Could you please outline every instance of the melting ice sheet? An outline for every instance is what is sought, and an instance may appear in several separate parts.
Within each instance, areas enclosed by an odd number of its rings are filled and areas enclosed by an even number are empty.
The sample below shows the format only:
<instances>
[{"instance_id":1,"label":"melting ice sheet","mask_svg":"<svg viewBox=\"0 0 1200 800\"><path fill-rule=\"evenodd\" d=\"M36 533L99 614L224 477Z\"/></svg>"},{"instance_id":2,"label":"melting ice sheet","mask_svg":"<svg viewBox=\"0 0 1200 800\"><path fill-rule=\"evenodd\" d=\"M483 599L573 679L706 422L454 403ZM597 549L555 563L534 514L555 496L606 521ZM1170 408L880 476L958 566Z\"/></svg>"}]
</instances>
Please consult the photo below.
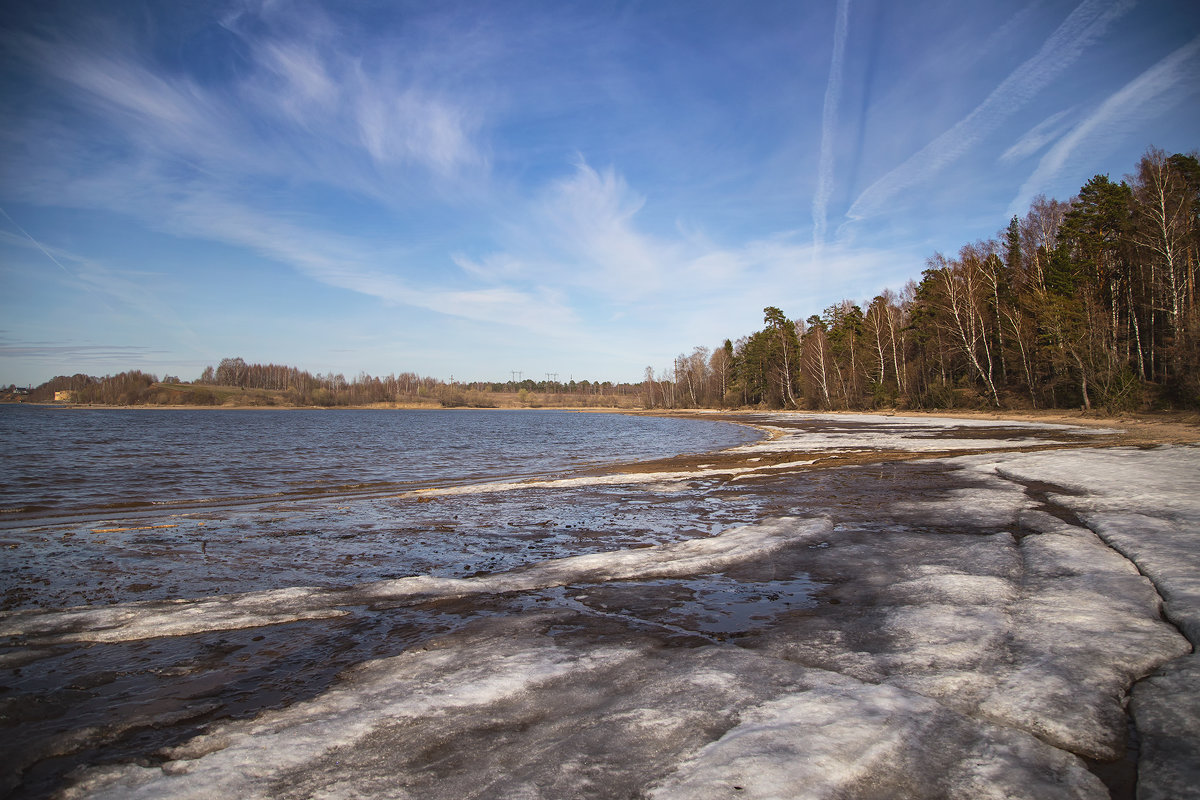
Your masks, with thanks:
<instances>
[{"instance_id":1,"label":"melting ice sheet","mask_svg":"<svg viewBox=\"0 0 1200 800\"><path fill-rule=\"evenodd\" d=\"M773 469L612 478L429 493L371 507L471 527L487 516L505 520L531 546L541 517L561 521L543 530L555 543L540 556L514 552L484 570L444 569L335 585L287 586L212 596L52 611L29 609L0 615L12 688L3 699L8 720L25 713L24 740L6 753L31 797L61 789L63 797L461 798L954 797L1104 798L1133 792L1124 707L1127 690L1141 678L1132 698L1142 736L1139 791L1146 797L1194 797L1199 733L1186 722L1199 691L1187 637L1195 637L1200 458L1194 447L999 453L818 471ZM960 423L886 419L881 437L889 448L986 449L1070 431L1006 424L997 441L983 443ZM93 711L85 730L55 723L53 703ZM792 419L780 418L781 436L758 447L789 447L804 461ZM100 671L132 654L140 672ZM255 686L270 686L282 699L253 701ZM263 677L272 659L295 675ZM148 687L156 692L153 708L136 700ZM233 701L232 675L249 687ZM295 654L317 640L337 645Z\"/></svg>"},{"instance_id":2,"label":"melting ice sheet","mask_svg":"<svg viewBox=\"0 0 1200 800\"><path fill-rule=\"evenodd\" d=\"M155 601L96 608L80 608L57 611L19 611L0 617L0 635L39 645L74 641L121 641L243 628L344 615L348 606L425 603L536 590L567 585L709 575L750 560L769 557L771 552L818 536L829 528L828 522L784 519L728 531L713 537L688 540L654 547L582 555L546 561L519 570L471 578L410 577L339 590L296 588L192 600ZM778 596L782 589L765 588L761 590ZM721 590L702 588L701 592Z\"/></svg>"},{"instance_id":3,"label":"melting ice sheet","mask_svg":"<svg viewBox=\"0 0 1200 800\"><path fill-rule=\"evenodd\" d=\"M860 414L808 414L776 415L764 414L753 417L759 425L774 434L769 440L743 445L734 449L745 452L786 452L800 450L806 452L892 450L912 452L936 452L983 449L1013 449L1032 445L1057 444L1081 436L1101 437L1119 432L1114 429L1090 428L1052 423Z\"/></svg>"}]
</instances>

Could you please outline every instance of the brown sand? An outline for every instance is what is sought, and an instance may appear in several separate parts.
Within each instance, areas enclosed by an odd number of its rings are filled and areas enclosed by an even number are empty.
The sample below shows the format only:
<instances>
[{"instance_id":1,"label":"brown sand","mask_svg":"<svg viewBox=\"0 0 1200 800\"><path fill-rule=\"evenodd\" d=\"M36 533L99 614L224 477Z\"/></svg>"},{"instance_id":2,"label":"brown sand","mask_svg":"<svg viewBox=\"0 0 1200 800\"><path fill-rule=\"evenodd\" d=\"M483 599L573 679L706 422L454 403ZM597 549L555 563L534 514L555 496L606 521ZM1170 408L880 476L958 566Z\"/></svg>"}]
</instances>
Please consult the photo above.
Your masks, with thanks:
<instances>
[{"instance_id":1,"label":"brown sand","mask_svg":"<svg viewBox=\"0 0 1200 800\"><path fill-rule=\"evenodd\" d=\"M1017 412L861 412L860 416L887 416L927 419L932 417L1023 422L1041 422L1120 431L1116 433L1068 435L1066 444L1062 443L1063 436L1056 431L1056 443L1034 444L1013 448L1005 448L1005 452L1022 452L1079 447L1149 447L1166 444L1183 445L1200 445L1200 413L1180 412L1110 417L1057 410L1044 412L1031 411ZM761 467L812 458L813 464L798 465L796 469L813 469L890 461L925 459L990 452L984 437L978 450L912 451L870 449L842 452L820 451L805 455L804 451L739 453L727 451L675 457L624 465L618 471L632 473L691 471L703 465L708 469L731 469L750 466ZM663 416L716 420L757 427L763 412L719 412L677 410L653 412ZM818 422L834 413L771 411L772 425L787 427L790 417L796 424ZM856 416L855 412L836 412L838 416Z\"/></svg>"}]
</instances>

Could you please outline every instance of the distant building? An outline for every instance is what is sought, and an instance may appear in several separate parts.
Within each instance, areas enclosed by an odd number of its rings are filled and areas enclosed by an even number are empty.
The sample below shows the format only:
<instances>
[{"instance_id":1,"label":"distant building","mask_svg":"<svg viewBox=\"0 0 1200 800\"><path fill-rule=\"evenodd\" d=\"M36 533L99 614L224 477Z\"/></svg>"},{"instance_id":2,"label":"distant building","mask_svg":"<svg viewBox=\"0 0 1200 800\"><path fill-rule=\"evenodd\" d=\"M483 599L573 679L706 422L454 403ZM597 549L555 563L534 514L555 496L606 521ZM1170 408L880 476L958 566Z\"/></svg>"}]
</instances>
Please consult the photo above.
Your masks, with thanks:
<instances>
[{"instance_id":1,"label":"distant building","mask_svg":"<svg viewBox=\"0 0 1200 800\"><path fill-rule=\"evenodd\" d=\"M67 403L74 402L74 392L69 390L63 390L54 392L54 401Z\"/></svg>"}]
</instances>

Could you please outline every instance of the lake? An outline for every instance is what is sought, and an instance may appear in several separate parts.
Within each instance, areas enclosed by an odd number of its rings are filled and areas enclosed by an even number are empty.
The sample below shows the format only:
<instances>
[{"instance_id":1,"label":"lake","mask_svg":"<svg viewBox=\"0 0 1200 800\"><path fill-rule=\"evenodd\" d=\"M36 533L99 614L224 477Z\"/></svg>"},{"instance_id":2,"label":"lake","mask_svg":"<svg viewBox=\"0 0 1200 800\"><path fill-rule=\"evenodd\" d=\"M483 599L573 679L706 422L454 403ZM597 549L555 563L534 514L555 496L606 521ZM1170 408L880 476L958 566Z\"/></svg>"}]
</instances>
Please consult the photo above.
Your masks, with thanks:
<instances>
[{"instance_id":1,"label":"lake","mask_svg":"<svg viewBox=\"0 0 1200 800\"><path fill-rule=\"evenodd\" d=\"M716 421L563 411L98 409L0 406L0 543L9 549L0 582L0 609L106 604L306 586L340 586L421 574L456 577L520 566L537 560L660 542L710 533L745 519L753 503L713 511L705 528L697 530L681 497L630 506L602 487L566 505L545 488L485 495L471 502L413 502L413 490L572 475L594 466L715 450L758 439L755 429Z\"/></svg>"},{"instance_id":2,"label":"lake","mask_svg":"<svg viewBox=\"0 0 1200 800\"><path fill-rule=\"evenodd\" d=\"M265 500L393 493L415 488L562 473L584 467L722 449L759 438L750 428L713 421L613 414L552 411L350 410L226 410L78 409L11 405L0 406L0 522L5 527L49 518L102 516L148 510L220 507Z\"/></svg>"}]
</instances>

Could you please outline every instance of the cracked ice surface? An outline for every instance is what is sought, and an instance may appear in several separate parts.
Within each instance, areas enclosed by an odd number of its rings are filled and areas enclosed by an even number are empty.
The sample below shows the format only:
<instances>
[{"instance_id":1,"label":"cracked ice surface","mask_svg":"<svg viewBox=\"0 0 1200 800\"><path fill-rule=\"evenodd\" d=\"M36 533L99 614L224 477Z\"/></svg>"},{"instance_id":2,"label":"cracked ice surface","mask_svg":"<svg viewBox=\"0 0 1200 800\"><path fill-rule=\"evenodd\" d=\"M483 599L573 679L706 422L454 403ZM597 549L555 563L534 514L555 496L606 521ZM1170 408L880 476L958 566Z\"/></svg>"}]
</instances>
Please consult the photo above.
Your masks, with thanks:
<instances>
[{"instance_id":1,"label":"cracked ice surface","mask_svg":"<svg viewBox=\"0 0 1200 800\"><path fill-rule=\"evenodd\" d=\"M1111 546L1134 562L1155 584L1164 601L1165 614L1194 644L1200 640L1200 448L1162 446L1149 451L1123 448L1065 453L1054 452L1011 456L998 460L972 456L961 460L972 469L1022 481L1056 484L1066 490L1054 495L1055 502L1070 509ZM1143 742L1139 789L1139 798L1170 798L1195 796L1200 780L1200 660L1194 652L1172 662L1136 687L1132 700Z\"/></svg>"},{"instance_id":2,"label":"cracked ice surface","mask_svg":"<svg viewBox=\"0 0 1200 800\"><path fill-rule=\"evenodd\" d=\"M1038 797L1093 797L1099 790L1095 779L1075 759L1014 730L974 722L929 699L890 686L862 684L831 674L814 680L812 670L804 676L813 682L812 688L764 703L749 711L735 728L682 764L650 796L656 800L703 800L729 797L733 788L737 796L818 798L875 793L870 796L953 796L979 798Z\"/></svg>"},{"instance_id":3,"label":"cracked ice surface","mask_svg":"<svg viewBox=\"0 0 1200 800\"><path fill-rule=\"evenodd\" d=\"M127 679L132 658L154 675L127 689L168 691L171 679L216 709L183 726L131 703L123 719L60 735L38 753L111 746L118 752L73 773L62 797L463 798L807 798L956 797L1107 798L1110 790L1086 760L1119 762L1125 753L1125 693L1141 677L1133 699L1143 737L1140 796L1195 797L1196 735L1168 714L1187 715L1196 696L1186 639L1160 616L1159 587L1173 622L1194 637L1196 556L1186 551L1196 527L1199 465L1194 448L1006 453L813 471L751 470L697 484L693 474L541 483L536 496L559 514L614 490L604 501L628 508L669 487L673 522L709 519L710 506L743 506L754 520L708 535L697 521L691 538L621 541L621 546L513 562L483 575L413 575L340 587L287 587L182 601L125 602L109 608L14 612L1 616L13 663L71 674L71 686L33 699L79 709ZM1045 446L1044 428L1002 423L1003 440L947 439L963 421L919 425L905 420L873 440L924 449L935 431L937 450L986 449L1028 439ZM280 682L239 671L278 662L300 674L331 654L344 662L335 675L307 678L278 704L254 699L250 713L235 713L237 704ZM448 511L531 490L515 486L432 494ZM175 726L173 738L142 746L124 730ZM287 650L323 636L337 645L297 656ZM804 451L804 435L788 432L771 445ZM743 608L717 624L712 597ZM871 420L858 432L841 420L847 440L870 441ZM244 695L218 686L228 675L247 685Z\"/></svg>"}]
</instances>

